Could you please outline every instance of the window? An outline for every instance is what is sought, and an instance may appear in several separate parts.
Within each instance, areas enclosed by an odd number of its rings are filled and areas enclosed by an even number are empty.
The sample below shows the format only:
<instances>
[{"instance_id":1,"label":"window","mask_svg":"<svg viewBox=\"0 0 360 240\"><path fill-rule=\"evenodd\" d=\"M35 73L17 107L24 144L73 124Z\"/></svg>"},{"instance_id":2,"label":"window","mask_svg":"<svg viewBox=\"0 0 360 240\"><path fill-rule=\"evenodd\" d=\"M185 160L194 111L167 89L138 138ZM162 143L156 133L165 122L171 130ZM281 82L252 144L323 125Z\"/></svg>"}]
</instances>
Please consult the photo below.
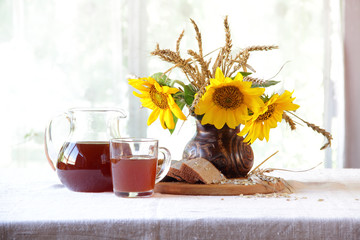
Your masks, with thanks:
<instances>
[{"instance_id":1,"label":"window","mask_svg":"<svg viewBox=\"0 0 360 240\"><path fill-rule=\"evenodd\" d=\"M140 108L140 102L130 93L134 90L129 88L126 80L129 74L144 76L167 69L171 66L149 55L158 42L162 48L174 48L176 40L183 28L186 32L180 47L184 56L187 49L196 49L195 37L189 18L193 18L197 23L202 34L205 52L210 52L224 43L223 24L224 15L229 16L234 49L255 45L278 44L281 49L253 54L248 62L257 70L254 76L266 79L274 77L282 82L275 88L295 90L296 103L301 106L297 113L306 120L331 131L334 138L332 151L320 151L324 138L307 127L299 127L292 133L285 124L271 131L269 143L256 141L253 146L256 162L260 162L277 150L281 151L267 166L287 168L308 168L325 161L325 167L342 167L338 155L342 155L343 117L343 87L340 9L339 1L320 1L312 0L292 1L280 0L268 1L264 0L248 1L225 0L220 3L214 0L204 1L177 0L173 1L157 0L146 1L136 0L119 1L113 0L98 1L92 0L67 1L43 0L5 0L0 2L0 76L2 83L0 98L3 112L0 122L2 136L0 145L3 156L0 167L19 166L47 166L43 149L43 136L44 128L51 117L75 106L111 106L122 107L130 113L124 134L134 136L147 136L160 138L160 144L169 148L175 159L180 159L183 147L194 133L195 127L193 119L179 125L172 136L157 123L146 127L147 110ZM180 72L173 71L171 78L183 78Z\"/></svg>"}]
</instances>

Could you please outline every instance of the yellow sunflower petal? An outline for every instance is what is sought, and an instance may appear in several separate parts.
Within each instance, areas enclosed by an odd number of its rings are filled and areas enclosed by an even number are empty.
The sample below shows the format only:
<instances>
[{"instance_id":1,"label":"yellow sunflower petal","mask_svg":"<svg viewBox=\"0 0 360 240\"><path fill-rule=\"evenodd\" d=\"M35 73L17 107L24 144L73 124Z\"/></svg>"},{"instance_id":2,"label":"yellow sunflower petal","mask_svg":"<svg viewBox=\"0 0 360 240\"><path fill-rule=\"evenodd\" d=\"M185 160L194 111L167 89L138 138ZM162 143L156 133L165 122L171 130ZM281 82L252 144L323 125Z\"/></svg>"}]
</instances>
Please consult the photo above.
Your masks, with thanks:
<instances>
[{"instance_id":1,"label":"yellow sunflower petal","mask_svg":"<svg viewBox=\"0 0 360 240\"><path fill-rule=\"evenodd\" d=\"M167 91L167 93L172 94L174 94L180 91L179 89L175 88L169 88Z\"/></svg>"},{"instance_id":2,"label":"yellow sunflower petal","mask_svg":"<svg viewBox=\"0 0 360 240\"><path fill-rule=\"evenodd\" d=\"M236 108L234 115L236 119L236 122L240 124L245 124L245 122L249 120L251 118L248 114L248 110L246 106L244 105L240 106L237 110Z\"/></svg>"},{"instance_id":3,"label":"yellow sunflower petal","mask_svg":"<svg viewBox=\"0 0 360 240\"><path fill-rule=\"evenodd\" d=\"M171 112L175 113L174 114L178 119L185 120L187 119L185 115L183 113L179 107L176 103L169 105Z\"/></svg>"},{"instance_id":4,"label":"yellow sunflower petal","mask_svg":"<svg viewBox=\"0 0 360 240\"><path fill-rule=\"evenodd\" d=\"M249 131L245 139L245 141L250 143L251 144L256 140L258 136L257 135L256 130L259 128L256 128L256 124L253 124L249 130Z\"/></svg>"},{"instance_id":5,"label":"yellow sunflower petal","mask_svg":"<svg viewBox=\"0 0 360 240\"><path fill-rule=\"evenodd\" d=\"M133 95L140 98L144 98L149 97L149 94L145 93L140 94L140 93L133 91Z\"/></svg>"},{"instance_id":6,"label":"yellow sunflower petal","mask_svg":"<svg viewBox=\"0 0 360 240\"><path fill-rule=\"evenodd\" d=\"M165 110L165 114L164 117L166 125L167 128L170 129L174 129L175 125L173 118L173 117L172 113L170 109L166 109L168 110Z\"/></svg>"},{"instance_id":7,"label":"yellow sunflower petal","mask_svg":"<svg viewBox=\"0 0 360 240\"><path fill-rule=\"evenodd\" d=\"M283 111L276 110L278 111L274 112L270 118L271 120L271 118L275 119L275 121L279 122L283 121L282 120Z\"/></svg>"},{"instance_id":8,"label":"yellow sunflower petal","mask_svg":"<svg viewBox=\"0 0 360 240\"><path fill-rule=\"evenodd\" d=\"M252 83L251 82L243 81L237 81L233 83L235 84L240 88L242 92L246 92L247 95L249 91L249 93L254 93L254 90L253 92L251 87Z\"/></svg>"},{"instance_id":9,"label":"yellow sunflower petal","mask_svg":"<svg viewBox=\"0 0 360 240\"><path fill-rule=\"evenodd\" d=\"M147 92L151 91L149 90L151 89L147 86L142 85L138 84L140 85L133 85L133 87L140 91Z\"/></svg>"},{"instance_id":10,"label":"yellow sunflower petal","mask_svg":"<svg viewBox=\"0 0 360 240\"><path fill-rule=\"evenodd\" d=\"M156 84L156 80L155 79L151 77L146 77L148 78L141 78L146 82L147 82L152 85L154 85L155 82Z\"/></svg>"},{"instance_id":11,"label":"yellow sunflower petal","mask_svg":"<svg viewBox=\"0 0 360 240\"><path fill-rule=\"evenodd\" d=\"M243 128L238 135L243 136L247 134L253 127L254 123L253 121L248 121Z\"/></svg>"},{"instance_id":12,"label":"yellow sunflower petal","mask_svg":"<svg viewBox=\"0 0 360 240\"><path fill-rule=\"evenodd\" d=\"M256 136L259 140L263 141L261 140L264 140L264 127L263 123L259 123L257 125L256 132Z\"/></svg>"},{"instance_id":13,"label":"yellow sunflower petal","mask_svg":"<svg viewBox=\"0 0 360 240\"><path fill-rule=\"evenodd\" d=\"M224 74L223 73L219 67L216 69L215 76L215 78L217 81L224 82L225 80Z\"/></svg>"},{"instance_id":14,"label":"yellow sunflower petal","mask_svg":"<svg viewBox=\"0 0 360 240\"><path fill-rule=\"evenodd\" d=\"M259 111L260 108L265 106L264 105L264 104L260 97L249 97L248 96L244 97L244 100L243 100L246 106L253 111Z\"/></svg>"},{"instance_id":15,"label":"yellow sunflower petal","mask_svg":"<svg viewBox=\"0 0 360 240\"><path fill-rule=\"evenodd\" d=\"M241 73L239 73L241 72L237 73L236 78L235 76L234 81L241 81L242 82L243 81L243 77Z\"/></svg>"},{"instance_id":16,"label":"yellow sunflower petal","mask_svg":"<svg viewBox=\"0 0 360 240\"><path fill-rule=\"evenodd\" d=\"M133 86L134 85L138 85L142 83L144 81L142 81L138 79L128 79L128 81L129 85Z\"/></svg>"},{"instance_id":17,"label":"yellow sunflower petal","mask_svg":"<svg viewBox=\"0 0 360 240\"><path fill-rule=\"evenodd\" d=\"M243 138L243 142L245 143L252 144L248 141L251 139L247 136L242 136Z\"/></svg>"},{"instance_id":18,"label":"yellow sunflower petal","mask_svg":"<svg viewBox=\"0 0 360 240\"><path fill-rule=\"evenodd\" d=\"M213 121L214 126L218 129L220 129L225 125L226 119L226 110L223 109L219 109L215 116L214 117L214 123Z\"/></svg>"},{"instance_id":19,"label":"yellow sunflower petal","mask_svg":"<svg viewBox=\"0 0 360 240\"><path fill-rule=\"evenodd\" d=\"M279 95L277 94L275 94L272 96L271 97L268 101L268 102L265 103L268 105L270 105L278 101Z\"/></svg>"},{"instance_id":20,"label":"yellow sunflower petal","mask_svg":"<svg viewBox=\"0 0 360 240\"><path fill-rule=\"evenodd\" d=\"M205 113L211 108L214 106L213 102L211 100L208 100L204 101L200 101L198 105L195 108L195 112L197 115L201 115Z\"/></svg>"},{"instance_id":21,"label":"yellow sunflower petal","mask_svg":"<svg viewBox=\"0 0 360 240\"><path fill-rule=\"evenodd\" d=\"M162 93L163 92L163 88L164 87L160 86L160 84L155 81L154 84L154 86L158 92Z\"/></svg>"},{"instance_id":22,"label":"yellow sunflower petal","mask_svg":"<svg viewBox=\"0 0 360 240\"><path fill-rule=\"evenodd\" d=\"M227 113L226 116L226 124L229 126L227 127L233 128L237 127L240 123L237 122L235 116L234 112L229 112L231 113Z\"/></svg>"},{"instance_id":23,"label":"yellow sunflower petal","mask_svg":"<svg viewBox=\"0 0 360 240\"><path fill-rule=\"evenodd\" d=\"M248 95L256 96L260 96L264 93L265 89L266 88L251 88L251 83L250 81L249 87L243 89L246 93ZM242 82L242 84L246 84L249 82Z\"/></svg>"},{"instance_id":24,"label":"yellow sunflower petal","mask_svg":"<svg viewBox=\"0 0 360 240\"><path fill-rule=\"evenodd\" d=\"M202 125L209 124L213 124L213 120L215 115L216 115L216 111L219 109L214 105L212 107L208 109L208 110L204 115L201 122Z\"/></svg>"},{"instance_id":25,"label":"yellow sunflower petal","mask_svg":"<svg viewBox=\"0 0 360 240\"><path fill-rule=\"evenodd\" d=\"M150 109L156 109L158 108L152 101L147 98L143 98L141 99L140 100L141 104L142 102L142 106Z\"/></svg>"},{"instance_id":26,"label":"yellow sunflower petal","mask_svg":"<svg viewBox=\"0 0 360 240\"><path fill-rule=\"evenodd\" d=\"M166 86L162 86L161 92L164 93L168 93L168 92L170 89L170 87Z\"/></svg>"},{"instance_id":27,"label":"yellow sunflower petal","mask_svg":"<svg viewBox=\"0 0 360 240\"><path fill-rule=\"evenodd\" d=\"M252 144L251 139L251 138L248 134L243 141L246 142L250 142L248 143Z\"/></svg>"},{"instance_id":28,"label":"yellow sunflower petal","mask_svg":"<svg viewBox=\"0 0 360 240\"><path fill-rule=\"evenodd\" d=\"M272 128L276 128L277 126L277 120L276 122L275 118L269 118L268 121L269 127Z\"/></svg>"},{"instance_id":29,"label":"yellow sunflower petal","mask_svg":"<svg viewBox=\"0 0 360 240\"><path fill-rule=\"evenodd\" d=\"M158 108L154 110L153 110L148 119L147 124L149 126L158 118L160 111L160 109Z\"/></svg>"},{"instance_id":30,"label":"yellow sunflower petal","mask_svg":"<svg viewBox=\"0 0 360 240\"><path fill-rule=\"evenodd\" d=\"M165 122L165 118L164 114L165 116L165 111L161 110L160 111L160 119L161 127L162 125L163 129L166 129L167 128Z\"/></svg>"},{"instance_id":31,"label":"yellow sunflower petal","mask_svg":"<svg viewBox=\"0 0 360 240\"><path fill-rule=\"evenodd\" d=\"M244 136L248 133L249 129L249 126L247 125L237 134L240 136Z\"/></svg>"},{"instance_id":32,"label":"yellow sunflower petal","mask_svg":"<svg viewBox=\"0 0 360 240\"><path fill-rule=\"evenodd\" d=\"M263 122L262 127L260 131L261 139L260 138L258 139L262 140L265 138L268 142L270 128L269 127L265 122L264 124Z\"/></svg>"},{"instance_id":33,"label":"yellow sunflower petal","mask_svg":"<svg viewBox=\"0 0 360 240\"><path fill-rule=\"evenodd\" d=\"M153 85L153 81L151 79L147 78L142 78L138 79L129 79L128 82L131 86L135 87L140 86L148 86L148 87Z\"/></svg>"},{"instance_id":34,"label":"yellow sunflower petal","mask_svg":"<svg viewBox=\"0 0 360 240\"><path fill-rule=\"evenodd\" d=\"M296 99L291 97L293 93L294 92L290 92L287 90L285 90L285 92L279 96L279 97L276 102L279 104L279 108L280 108L283 110L294 111L300 107L299 105L293 103L293 101Z\"/></svg>"}]
</instances>

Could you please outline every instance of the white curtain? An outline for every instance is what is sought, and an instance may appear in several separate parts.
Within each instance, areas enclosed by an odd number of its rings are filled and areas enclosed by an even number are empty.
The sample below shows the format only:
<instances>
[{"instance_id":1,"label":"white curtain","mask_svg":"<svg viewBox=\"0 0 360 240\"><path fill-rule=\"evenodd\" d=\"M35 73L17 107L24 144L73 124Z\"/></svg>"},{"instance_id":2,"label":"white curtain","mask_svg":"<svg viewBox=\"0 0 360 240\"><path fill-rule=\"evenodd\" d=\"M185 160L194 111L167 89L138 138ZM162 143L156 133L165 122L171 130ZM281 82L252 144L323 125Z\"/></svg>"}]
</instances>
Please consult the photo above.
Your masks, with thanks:
<instances>
[{"instance_id":1,"label":"white curtain","mask_svg":"<svg viewBox=\"0 0 360 240\"><path fill-rule=\"evenodd\" d=\"M126 76L132 66L128 63L137 61L132 58L134 52L128 48L137 49L138 46L130 46L128 36L137 36L135 30L128 27L131 23L126 19L134 19L129 13L129 3L125 1L109 0L102 1L92 0L65 1L49 0L36 0L32 1L20 0L2 0L0 4L0 77L1 81L0 96L2 114L0 120L0 150L3 156L0 162L0 167L17 166L46 166L43 143L43 134L45 126L51 118L73 107L119 107L129 110L129 92ZM122 134L128 134L125 127ZM139 117L140 121L146 119ZM130 30L134 31L128 34Z\"/></svg>"},{"instance_id":2,"label":"white curtain","mask_svg":"<svg viewBox=\"0 0 360 240\"><path fill-rule=\"evenodd\" d=\"M324 142L323 137L307 128L299 126L296 132L292 132L284 125L272 131L269 142L254 143L255 160L260 162L277 150L281 153L269 164L274 167L303 168L311 167L321 161L325 162L325 167L343 167L344 106L341 36L340 2L327 0L304 0L300 1L268 0L245 1L241 0L206 1L162 0L108 0L102 1L92 0L64 1L50 0L2 0L0 4L0 77L1 81L0 98L2 113L0 120L0 149L2 156L0 167L17 166L46 166L43 150L43 129L50 118L71 107L80 106L113 106L125 108L129 113L127 126L123 131L125 135L157 137L161 145L169 147L175 159L179 159L184 146L194 133L194 123L191 119L184 124L180 123L172 136L156 122L150 126L145 125L149 112L140 108L140 102L132 94L133 89L129 88L126 79L129 75L147 76L167 69L171 66L149 55L158 42L160 47L173 49L178 36L184 28L185 34L180 49L185 56L187 49L196 49L196 42L189 18L193 18L197 23L203 35L204 52L210 52L224 43L223 24L224 15L228 15L233 39L234 51L247 46L278 44L281 50L253 54L249 63L257 70L256 77L267 79L275 75L284 63L289 61L274 79L282 81L276 89L294 90L297 103L301 106L298 112L303 118L332 132L334 137L333 148L326 152L318 150ZM170 77L184 80L182 73L174 71ZM352 83L356 85L356 74L352 73ZM351 143L360 143L355 135ZM352 0L353 5L358 1Z\"/></svg>"},{"instance_id":3,"label":"white curtain","mask_svg":"<svg viewBox=\"0 0 360 240\"><path fill-rule=\"evenodd\" d=\"M359 103L360 81L360 5L360 1L356 0L346 0L344 3L344 14L345 18L344 25L344 39L345 73L345 101L346 105L345 112L346 121L345 128L345 159L344 166L350 168L360 168L360 110Z\"/></svg>"}]
</instances>

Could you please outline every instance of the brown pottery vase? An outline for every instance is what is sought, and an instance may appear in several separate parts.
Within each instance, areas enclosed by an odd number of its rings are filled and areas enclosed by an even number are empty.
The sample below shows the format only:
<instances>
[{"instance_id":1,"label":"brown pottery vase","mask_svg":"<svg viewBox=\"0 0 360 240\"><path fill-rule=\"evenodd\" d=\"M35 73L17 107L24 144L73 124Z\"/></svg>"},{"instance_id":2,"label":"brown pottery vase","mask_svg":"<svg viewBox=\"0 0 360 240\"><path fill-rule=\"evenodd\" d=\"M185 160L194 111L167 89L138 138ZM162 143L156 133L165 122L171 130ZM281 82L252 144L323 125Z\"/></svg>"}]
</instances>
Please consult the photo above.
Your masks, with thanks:
<instances>
[{"instance_id":1,"label":"brown pottery vase","mask_svg":"<svg viewBox=\"0 0 360 240\"><path fill-rule=\"evenodd\" d=\"M236 135L239 131L239 127L234 129L230 128L226 125L221 129L217 129L215 126L208 124L202 125L198 119L196 122L196 132L194 136L187 144L183 152L183 159L205 158L211 162L228 178L232 178L245 177L252 167L253 166L254 158L253 152L251 146L243 142L243 137Z\"/></svg>"}]
</instances>

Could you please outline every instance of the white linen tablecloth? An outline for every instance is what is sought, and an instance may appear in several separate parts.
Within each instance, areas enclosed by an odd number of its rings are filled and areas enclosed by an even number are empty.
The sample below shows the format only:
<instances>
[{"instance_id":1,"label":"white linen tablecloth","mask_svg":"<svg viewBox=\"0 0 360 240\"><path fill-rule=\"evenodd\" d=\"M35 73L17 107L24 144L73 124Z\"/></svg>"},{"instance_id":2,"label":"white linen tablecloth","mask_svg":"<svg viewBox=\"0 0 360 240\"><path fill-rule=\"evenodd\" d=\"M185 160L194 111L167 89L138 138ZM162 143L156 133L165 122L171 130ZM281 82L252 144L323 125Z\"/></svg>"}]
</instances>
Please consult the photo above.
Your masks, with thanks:
<instances>
[{"instance_id":1,"label":"white linen tablecloth","mask_svg":"<svg viewBox=\"0 0 360 240\"><path fill-rule=\"evenodd\" d=\"M62 186L54 172L29 169L0 169L0 239L219 239L223 240L228 239L360 239L360 169L322 169L301 173L273 172L271 176L282 176L295 188L295 192L288 197L271 197L267 198L239 196L195 196L156 194L152 197L131 199L119 198L112 193L83 193L73 192Z\"/></svg>"}]
</instances>

